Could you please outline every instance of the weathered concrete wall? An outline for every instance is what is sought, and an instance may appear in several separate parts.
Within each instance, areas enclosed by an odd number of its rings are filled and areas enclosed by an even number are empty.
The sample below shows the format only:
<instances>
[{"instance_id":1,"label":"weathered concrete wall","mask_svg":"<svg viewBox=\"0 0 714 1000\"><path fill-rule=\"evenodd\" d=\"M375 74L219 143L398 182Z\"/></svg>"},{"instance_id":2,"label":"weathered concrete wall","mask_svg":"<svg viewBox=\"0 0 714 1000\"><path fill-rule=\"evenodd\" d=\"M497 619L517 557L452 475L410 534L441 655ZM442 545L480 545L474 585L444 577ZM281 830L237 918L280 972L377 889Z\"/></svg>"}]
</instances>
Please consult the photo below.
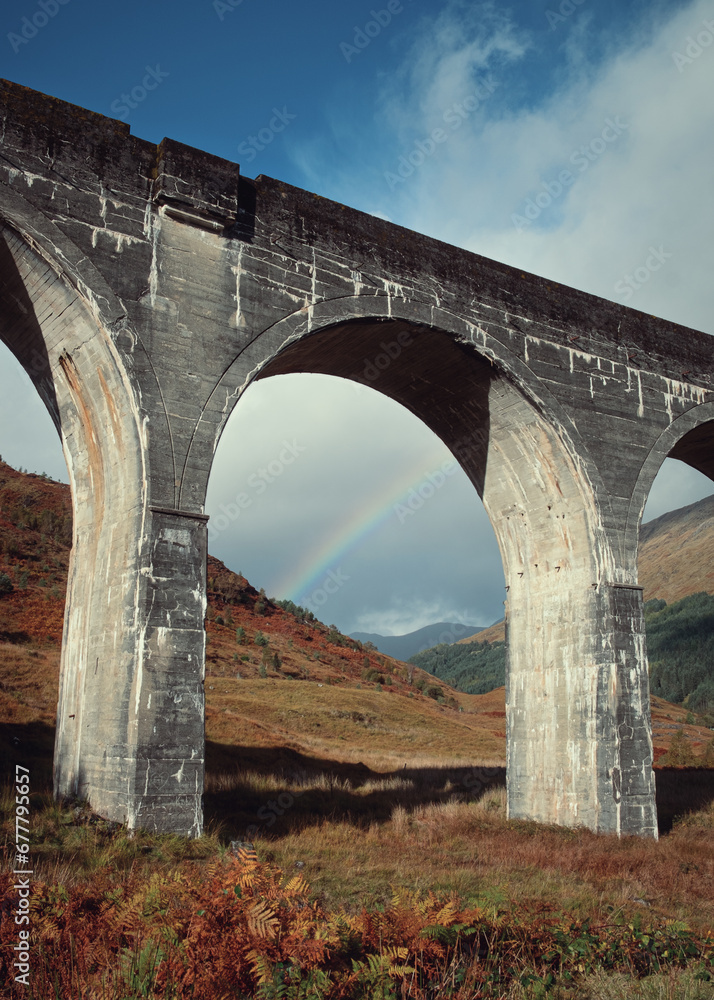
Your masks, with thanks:
<instances>
[{"instance_id":1,"label":"weathered concrete wall","mask_svg":"<svg viewBox=\"0 0 714 1000\"><path fill-rule=\"evenodd\" d=\"M0 87L0 115L3 119L0 202L9 279L0 279L0 335L33 375L62 435L75 497L76 535L64 645L56 756L56 791L85 793L98 811L134 824L195 834L201 827L205 578L205 495L215 448L231 412L252 380L286 372L326 372L369 384L408 407L446 441L482 496L502 549L507 586L509 814L598 830L656 835L645 643L636 570L637 532L649 487L668 453L710 473L714 400L708 386L714 352L708 337L439 243L264 177L241 179L238 166L167 140L157 147L131 136L127 126L4 82Z\"/></svg>"}]
</instances>

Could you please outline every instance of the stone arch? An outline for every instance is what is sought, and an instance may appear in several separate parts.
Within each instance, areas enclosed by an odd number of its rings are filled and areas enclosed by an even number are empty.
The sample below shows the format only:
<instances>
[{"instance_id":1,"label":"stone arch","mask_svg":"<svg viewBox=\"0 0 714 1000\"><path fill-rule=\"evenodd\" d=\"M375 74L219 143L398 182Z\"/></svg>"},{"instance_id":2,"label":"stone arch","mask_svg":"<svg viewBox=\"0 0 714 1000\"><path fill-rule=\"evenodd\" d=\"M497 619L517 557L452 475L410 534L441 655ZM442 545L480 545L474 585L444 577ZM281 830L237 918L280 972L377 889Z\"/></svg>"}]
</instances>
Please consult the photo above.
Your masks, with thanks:
<instances>
[{"instance_id":1,"label":"stone arch","mask_svg":"<svg viewBox=\"0 0 714 1000\"><path fill-rule=\"evenodd\" d=\"M571 422L535 383L523 364L480 330L431 306L402 308L394 300L372 295L300 310L253 339L229 369L216 395L228 404L223 411L223 425L242 392L253 380L300 371L334 375L368 384L396 400L425 422L449 447L482 497L501 550L508 591L506 614L509 643L507 697L509 814L606 830L621 829L620 800L612 794L611 776L622 765L616 740L598 740L598 731L616 728L617 697L603 667L616 655L596 631L618 569L602 524L598 493L590 478L585 447L571 441ZM644 797L652 794L650 774L645 780ZM566 642L562 632L562 622L572 623Z\"/></svg>"},{"instance_id":2,"label":"stone arch","mask_svg":"<svg viewBox=\"0 0 714 1000\"><path fill-rule=\"evenodd\" d=\"M483 360L530 403L531 408L553 427L557 427L559 437L577 469L577 474L586 484L587 493L596 497L598 506L609 510L609 496L595 463L588 460L587 449L572 418L524 362L482 328L443 308L438 308L431 302L406 301L386 295L362 292L358 295L326 300L300 308L254 336L228 366L214 389L197 424L186 462L187 466L200 467L197 456L207 450L214 455L221 434L239 398L251 382L276 372L275 358L300 342L328 329L347 331L358 328L360 324L400 322L411 328L442 333ZM379 383L354 373L345 376L380 390ZM206 470L204 481L193 485L204 496L209 474ZM403 405L412 410L408 400Z\"/></svg>"},{"instance_id":3,"label":"stone arch","mask_svg":"<svg viewBox=\"0 0 714 1000\"><path fill-rule=\"evenodd\" d=\"M492 358L449 330L397 317L392 309L392 315L364 317L315 329L281 348L253 377L257 380L281 373L304 371L335 375L369 385L405 406L442 439L456 457L483 500L499 539L507 578L518 573L527 557L515 525L507 525L513 508L532 506L534 489L544 496L544 510L563 501L563 487L572 499L580 493L579 512L589 533L598 530L593 494L578 471L575 448L570 447L566 434L547 413L547 403L529 396L514 369L520 366L516 359ZM562 563L591 555L591 545L574 556L567 533L558 532L563 541ZM510 490L493 468L498 452L509 465ZM534 454L545 475L526 481L521 474L527 461L530 468ZM551 553L558 544L550 538Z\"/></svg>"},{"instance_id":4,"label":"stone arch","mask_svg":"<svg viewBox=\"0 0 714 1000\"><path fill-rule=\"evenodd\" d=\"M714 481L714 402L705 402L692 407L671 422L655 441L642 465L633 493L628 516L626 532L628 548L636 552L641 521L652 485L666 457L675 458L693 467Z\"/></svg>"}]
</instances>

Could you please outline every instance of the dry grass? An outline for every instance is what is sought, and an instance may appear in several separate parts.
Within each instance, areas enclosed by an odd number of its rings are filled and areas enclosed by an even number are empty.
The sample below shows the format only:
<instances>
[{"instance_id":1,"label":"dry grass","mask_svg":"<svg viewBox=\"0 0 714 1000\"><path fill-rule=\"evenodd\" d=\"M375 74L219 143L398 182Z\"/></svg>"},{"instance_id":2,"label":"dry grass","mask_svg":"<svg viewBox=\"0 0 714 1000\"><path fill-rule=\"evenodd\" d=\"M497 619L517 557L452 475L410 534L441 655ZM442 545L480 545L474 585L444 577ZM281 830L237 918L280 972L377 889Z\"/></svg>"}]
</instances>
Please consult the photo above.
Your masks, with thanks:
<instances>
[{"instance_id":1,"label":"dry grass","mask_svg":"<svg viewBox=\"0 0 714 1000\"><path fill-rule=\"evenodd\" d=\"M714 985L696 978L696 974L689 970L673 970L640 980L623 974L598 972L586 977L574 987L557 986L548 994L549 1000L710 1000L714 995ZM540 1000L545 995L537 987L526 988L516 982L507 993L507 1000Z\"/></svg>"},{"instance_id":2,"label":"dry grass","mask_svg":"<svg viewBox=\"0 0 714 1000\"><path fill-rule=\"evenodd\" d=\"M561 915L564 921L591 919L594 925L630 924L663 928L671 920L682 920L695 932L704 933L714 925L714 804L681 818L660 842L611 837L508 819L501 769L483 789L464 781L464 769L433 765L385 773L347 762L336 763L283 752L283 767L209 772L207 797L211 819L207 835L195 841L138 832L135 836L53 801L48 791L31 796L34 881L69 887L93 886L98 878L120 887L130 878L149 884L155 877L199 878L228 854L231 839L253 839L260 859L275 863L287 874L301 873L327 911L378 912L389 906L396 889L459 897L467 907L481 910L486 920L537 919L537 914ZM676 972L639 981L623 975L591 975L576 988L558 985L550 997L643 1000L702 1000L713 995L710 984L698 982L691 974ZM14 795L8 788L1 800L5 845L12 843ZM541 987L516 985L500 994L506 1000L534 1000L545 997ZM249 830L257 820L260 830Z\"/></svg>"}]
</instances>

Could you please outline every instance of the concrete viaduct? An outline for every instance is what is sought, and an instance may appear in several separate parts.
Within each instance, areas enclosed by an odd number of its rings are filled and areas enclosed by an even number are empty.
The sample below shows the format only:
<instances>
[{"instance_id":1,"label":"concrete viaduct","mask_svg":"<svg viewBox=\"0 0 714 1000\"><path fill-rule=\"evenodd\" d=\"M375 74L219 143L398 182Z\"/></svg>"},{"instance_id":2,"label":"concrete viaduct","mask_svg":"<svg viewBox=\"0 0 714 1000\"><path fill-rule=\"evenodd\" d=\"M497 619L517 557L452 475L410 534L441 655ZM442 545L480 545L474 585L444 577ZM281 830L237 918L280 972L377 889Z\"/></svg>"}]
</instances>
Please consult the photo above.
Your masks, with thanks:
<instances>
[{"instance_id":1,"label":"concrete viaduct","mask_svg":"<svg viewBox=\"0 0 714 1000\"><path fill-rule=\"evenodd\" d=\"M714 394L710 388L713 338L438 242L263 176L244 179L237 165L167 138L157 146L132 136L127 125L5 81L0 84L0 336L30 375L61 436L74 500L74 538L65 621L54 768L56 794L86 797L98 814L138 827L198 835L202 828L206 574L206 489L219 436L246 387L255 379L291 372L323 372L367 383L407 407L445 441L482 497L498 538L506 576L508 815L620 834L657 835L642 594L637 575L638 531L649 489L665 457L674 456L714 478ZM404 346L389 365L374 363L391 341Z\"/></svg>"}]
</instances>

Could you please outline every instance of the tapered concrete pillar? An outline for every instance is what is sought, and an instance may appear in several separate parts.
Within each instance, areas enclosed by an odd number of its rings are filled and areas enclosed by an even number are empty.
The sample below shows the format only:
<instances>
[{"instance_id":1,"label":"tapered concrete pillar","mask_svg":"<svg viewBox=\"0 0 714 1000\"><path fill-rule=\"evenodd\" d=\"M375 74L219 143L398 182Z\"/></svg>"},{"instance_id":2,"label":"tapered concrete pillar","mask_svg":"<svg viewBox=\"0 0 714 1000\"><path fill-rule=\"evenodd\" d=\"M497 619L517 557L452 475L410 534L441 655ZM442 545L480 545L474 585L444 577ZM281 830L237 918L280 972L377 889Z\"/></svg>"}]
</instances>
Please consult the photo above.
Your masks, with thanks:
<instances>
[{"instance_id":1,"label":"tapered concrete pillar","mask_svg":"<svg viewBox=\"0 0 714 1000\"><path fill-rule=\"evenodd\" d=\"M74 536L70 563L61 665L54 764L55 795L86 799L98 814L129 825L196 835L201 832L204 753L204 700L206 517L199 512L181 511L151 503L151 428L139 420L138 395L112 343L83 300L53 268L17 234L5 228L0 237L3 283L0 292L0 334L26 368L46 403L60 432L73 494Z\"/></svg>"},{"instance_id":2,"label":"tapered concrete pillar","mask_svg":"<svg viewBox=\"0 0 714 1000\"><path fill-rule=\"evenodd\" d=\"M508 591L507 737L508 813L511 818L525 818L567 826L583 826L599 832L657 836L652 748L641 589L604 583L585 588L561 569L547 589L524 576Z\"/></svg>"},{"instance_id":3,"label":"tapered concrete pillar","mask_svg":"<svg viewBox=\"0 0 714 1000\"><path fill-rule=\"evenodd\" d=\"M72 562L63 653L55 754L55 794L87 799L95 812L129 826L199 835L202 829L202 804L204 765L204 712L205 596L206 533L205 519L165 510L148 509L139 530L140 544L134 560L114 579L125 579L127 586L88 587L97 564L93 559L94 539L77 543ZM121 542L103 553L107 566L127 555Z\"/></svg>"},{"instance_id":4,"label":"tapered concrete pillar","mask_svg":"<svg viewBox=\"0 0 714 1000\"><path fill-rule=\"evenodd\" d=\"M641 590L633 581L636 568L635 551L622 566L622 532L605 528L600 494L576 454L566 426L545 419L509 384L500 380L491 388L491 425L483 497L502 551L507 588L506 614L507 636L507 779L509 816L568 826L584 826L600 832L657 836L647 665Z\"/></svg>"},{"instance_id":5,"label":"tapered concrete pillar","mask_svg":"<svg viewBox=\"0 0 714 1000\"><path fill-rule=\"evenodd\" d=\"M206 551L206 517L150 506L144 533L145 565L140 568L137 601L131 612L137 616L134 628L133 673L129 703L126 756L132 762L126 809L129 825L156 830L178 830L195 837L201 833L204 768L204 699Z\"/></svg>"}]
</instances>

